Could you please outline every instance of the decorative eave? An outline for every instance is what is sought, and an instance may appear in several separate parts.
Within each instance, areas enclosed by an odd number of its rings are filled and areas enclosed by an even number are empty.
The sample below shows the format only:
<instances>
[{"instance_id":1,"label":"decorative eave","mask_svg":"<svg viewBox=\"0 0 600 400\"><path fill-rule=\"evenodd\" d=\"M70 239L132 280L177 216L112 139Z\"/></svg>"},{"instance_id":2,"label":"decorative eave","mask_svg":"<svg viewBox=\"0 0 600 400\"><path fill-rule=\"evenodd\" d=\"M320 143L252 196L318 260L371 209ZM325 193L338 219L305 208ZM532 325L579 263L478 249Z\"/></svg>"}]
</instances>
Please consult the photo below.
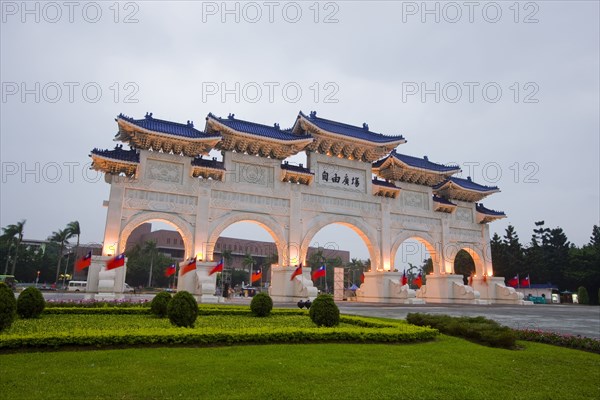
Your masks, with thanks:
<instances>
[{"instance_id":1,"label":"decorative eave","mask_svg":"<svg viewBox=\"0 0 600 400\"><path fill-rule=\"evenodd\" d=\"M433 193L444 198L470 202L477 202L492 194L501 191L496 187L490 187L478 184L472 181L470 177L466 179L451 177L445 181L433 187Z\"/></svg>"},{"instance_id":2,"label":"decorative eave","mask_svg":"<svg viewBox=\"0 0 600 400\"><path fill-rule=\"evenodd\" d=\"M441 212L451 213L455 211L457 206L457 205L444 198L433 195L433 203L434 211Z\"/></svg>"},{"instance_id":3,"label":"decorative eave","mask_svg":"<svg viewBox=\"0 0 600 400\"><path fill-rule=\"evenodd\" d=\"M223 181L224 175L226 171L225 167L223 162L218 161L214 158L210 160L201 157L192 159L191 164L191 176L195 178L211 179L216 180Z\"/></svg>"},{"instance_id":4,"label":"decorative eave","mask_svg":"<svg viewBox=\"0 0 600 400\"><path fill-rule=\"evenodd\" d=\"M376 178L372 179L372 189L373 195L378 196L392 198L396 199L399 194L401 189L390 182L381 181Z\"/></svg>"},{"instance_id":5,"label":"decorative eave","mask_svg":"<svg viewBox=\"0 0 600 400\"><path fill-rule=\"evenodd\" d=\"M308 168L304 168L302 163L298 166L292 165L285 161L281 166L281 180L284 182L297 183L306 185L310 185L314 178L314 173L309 170Z\"/></svg>"},{"instance_id":6,"label":"decorative eave","mask_svg":"<svg viewBox=\"0 0 600 400\"><path fill-rule=\"evenodd\" d=\"M292 130L295 134L308 133L316 139L306 147L306 151L311 151L330 156L366 162L372 162L384 156L397 146L407 142L402 136L387 136L369 131L368 125L364 124L362 128L323 119L317 119L316 112L311 112L309 117L300 112ZM363 130L363 138L350 136L345 134L330 131L319 127L317 121L327 121L327 123L336 124L346 129L356 132Z\"/></svg>"},{"instance_id":7,"label":"decorative eave","mask_svg":"<svg viewBox=\"0 0 600 400\"><path fill-rule=\"evenodd\" d=\"M500 219L506 218L506 214L504 212L492 210L485 207L480 203L476 203L476 214L477 222L481 224L488 223Z\"/></svg>"},{"instance_id":8,"label":"decorative eave","mask_svg":"<svg viewBox=\"0 0 600 400\"><path fill-rule=\"evenodd\" d=\"M461 171L460 167L456 166L448 166L431 162L426 156L422 159L417 158L396 153L394 149L390 155L374 163L373 162L372 172L383 179L417 184L429 186L433 186L442 182L452 175Z\"/></svg>"},{"instance_id":9,"label":"decorative eave","mask_svg":"<svg viewBox=\"0 0 600 400\"><path fill-rule=\"evenodd\" d=\"M270 127L246 121L236 120L243 123L252 124L258 126L267 131L270 129L274 132L272 136L266 135L260 135L235 129L227 125L222 119L217 117L210 113L205 120L207 121L206 128L207 132L220 134L223 139L218 143L217 148L221 150L238 152L281 160L298 153L304 150L307 145L313 142L313 138L306 135L301 136L295 135L288 131L281 131L277 125ZM235 120L233 114L229 114L228 120Z\"/></svg>"},{"instance_id":10,"label":"decorative eave","mask_svg":"<svg viewBox=\"0 0 600 400\"><path fill-rule=\"evenodd\" d=\"M155 119L154 120L151 113L147 113L144 120L136 120L121 114L116 119L119 129L115 139L129 143L133 147L146 150L162 151L166 153L182 154L189 157L195 157L199 155L207 155L216 145L222 138L218 135L207 135L202 132L195 129L192 122L188 120L187 124L181 124L173 122ZM160 130L155 130L144 127L142 121L146 122L147 125L153 125L169 127L171 132L166 132L166 129Z\"/></svg>"},{"instance_id":11,"label":"decorative eave","mask_svg":"<svg viewBox=\"0 0 600 400\"><path fill-rule=\"evenodd\" d=\"M94 148L89 155L92 159L91 168L97 171L101 171L108 174L118 175L123 174L127 176L132 177L136 175L138 164L139 166L139 154L135 149L125 150L122 149L122 145L116 145L114 150L103 150Z\"/></svg>"}]
</instances>

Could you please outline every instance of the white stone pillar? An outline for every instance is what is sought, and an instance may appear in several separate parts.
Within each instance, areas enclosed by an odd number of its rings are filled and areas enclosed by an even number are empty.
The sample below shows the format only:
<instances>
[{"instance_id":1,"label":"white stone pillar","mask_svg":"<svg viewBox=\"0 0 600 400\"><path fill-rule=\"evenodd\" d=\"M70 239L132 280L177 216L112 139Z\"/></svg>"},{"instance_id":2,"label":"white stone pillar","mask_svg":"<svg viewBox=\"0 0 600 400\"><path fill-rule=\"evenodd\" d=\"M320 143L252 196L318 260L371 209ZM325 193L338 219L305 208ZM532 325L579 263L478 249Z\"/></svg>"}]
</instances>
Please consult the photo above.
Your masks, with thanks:
<instances>
[{"instance_id":1,"label":"white stone pillar","mask_svg":"<svg viewBox=\"0 0 600 400\"><path fill-rule=\"evenodd\" d=\"M103 246L103 256L113 256L121 253L124 249L119 249L119 244L121 229L121 220L125 189L119 182L120 177L107 174L105 176L106 182L110 184L110 194L109 198Z\"/></svg>"}]
</instances>

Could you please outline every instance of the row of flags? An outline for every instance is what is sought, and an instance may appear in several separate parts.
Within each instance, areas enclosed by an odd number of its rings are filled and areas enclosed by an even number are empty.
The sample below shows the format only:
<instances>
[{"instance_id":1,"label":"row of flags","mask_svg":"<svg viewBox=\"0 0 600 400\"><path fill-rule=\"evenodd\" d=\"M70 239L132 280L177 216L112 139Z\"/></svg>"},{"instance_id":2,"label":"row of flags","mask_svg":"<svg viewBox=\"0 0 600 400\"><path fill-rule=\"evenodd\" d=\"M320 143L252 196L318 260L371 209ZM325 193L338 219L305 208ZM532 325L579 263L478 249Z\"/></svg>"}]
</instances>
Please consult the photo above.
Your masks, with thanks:
<instances>
[{"instance_id":1,"label":"row of flags","mask_svg":"<svg viewBox=\"0 0 600 400\"><path fill-rule=\"evenodd\" d=\"M507 282L507 286L515 288L524 287L529 287L531 286L529 274L528 276L520 279L518 274L515 276Z\"/></svg>"},{"instance_id":2,"label":"row of flags","mask_svg":"<svg viewBox=\"0 0 600 400\"><path fill-rule=\"evenodd\" d=\"M125 255L124 253L117 256L106 261L106 270L110 270L115 269L121 267L125 265ZM76 261L75 265L76 271L80 271L91 266L92 254L90 250L85 256L80 259Z\"/></svg>"},{"instance_id":3,"label":"row of flags","mask_svg":"<svg viewBox=\"0 0 600 400\"><path fill-rule=\"evenodd\" d=\"M106 269L111 270L123 266L125 262L125 255L124 253L106 261ZM83 258L76 261L76 270L81 271L91 265L92 254L90 250ZM195 257L190 260L182 267L180 272L182 276L191 271L196 269L197 258ZM312 272L312 279L315 280L326 276L326 266L324 265ZM165 277L169 277L175 274L178 266L174 263L167 267L164 273ZM223 272L224 262L222 258L219 263L209 272L209 276L217 272ZM262 279L262 271L259 269L252 273L251 280L252 283ZM302 274L302 263L293 271L290 280ZM421 273L412 281L419 289L422 285L422 276ZM509 280L508 285L515 287L519 285L519 278L517 274L513 279ZM529 287L529 276L520 280L520 286ZM408 278L404 269L401 281L402 286L408 284ZM363 271L360 277L360 282L364 284L365 276Z\"/></svg>"}]
</instances>

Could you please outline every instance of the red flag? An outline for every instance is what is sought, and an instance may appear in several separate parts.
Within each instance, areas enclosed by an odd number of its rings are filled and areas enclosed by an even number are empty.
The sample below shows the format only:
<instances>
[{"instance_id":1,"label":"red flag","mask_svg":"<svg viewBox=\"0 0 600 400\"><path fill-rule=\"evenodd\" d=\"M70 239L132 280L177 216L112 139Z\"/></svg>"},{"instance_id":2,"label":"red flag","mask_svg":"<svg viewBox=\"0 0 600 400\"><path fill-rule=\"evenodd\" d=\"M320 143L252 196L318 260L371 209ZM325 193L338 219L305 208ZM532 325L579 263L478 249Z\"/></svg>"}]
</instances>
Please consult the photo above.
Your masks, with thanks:
<instances>
[{"instance_id":1,"label":"red flag","mask_svg":"<svg viewBox=\"0 0 600 400\"><path fill-rule=\"evenodd\" d=\"M297 276L301 275L302 273L302 263L300 263L300 264L294 271L291 276L290 280L292 280Z\"/></svg>"},{"instance_id":2,"label":"red flag","mask_svg":"<svg viewBox=\"0 0 600 400\"><path fill-rule=\"evenodd\" d=\"M91 265L92 253L90 250L84 257L76 261L76 271L80 271L84 269L89 267Z\"/></svg>"},{"instance_id":3,"label":"red flag","mask_svg":"<svg viewBox=\"0 0 600 400\"><path fill-rule=\"evenodd\" d=\"M513 288L518 286L519 284L519 277L517 274L516 276L509 280L507 283L508 286L513 287Z\"/></svg>"},{"instance_id":4,"label":"red flag","mask_svg":"<svg viewBox=\"0 0 600 400\"><path fill-rule=\"evenodd\" d=\"M319 278L327 276L326 275L326 269L325 265L323 265L316 270L312 272L312 279L315 280Z\"/></svg>"},{"instance_id":5,"label":"red flag","mask_svg":"<svg viewBox=\"0 0 600 400\"><path fill-rule=\"evenodd\" d=\"M221 259L219 263L210 271L209 276L217 272L222 272L223 270L223 259Z\"/></svg>"},{"instance_id":6,"label":"red flag","mask_svg":"<svg viewBox=\"0 0 600 400\"><path fill-rule=\"evenodd\" d=\"M520 284L520 286L525 287L530 287L530 280L529 275L525 278L521 279Z\"/></svg>"},{"instance_id":7,"label":"red flag","mask_svg":"<svg viewBox=\"0 0 600 400\"><path fill-rule=\"evenodd\" d=\"M256 281L261 279L262 277L262 271L260 270L258 270L253 272L251 278L251 282L254 283Z\"/></svg>"},{"instance_id":8,"label":"red flag","mask_svg":"<svg viewBox=\"0 0 600 400\"><path fill-rule=\"evenodd\" d=\"M416 279L412 282L419 288L421 288L422 284L422 276L420 272Z\"/></svg>"},{"instance_id":9,"label":"red flag","mask_svg":"<svg viewBox=\"0 0 600 400\"><path fill-rule=\"evenodd\" d=\"M106 262L106 270L110 270L115 269L121 267L125 265L125 254L123 253L111 259Z\"/></svg>"},{"instance_id":10,"label":"red flag","mask_svg":"<svg viewBox=\"0 0 600 400\"><path fill-rule=\"evenodd\" d=\"M195 270L196 268L196 257L195 257L189 261L184 267L180 269L180 275L182 276L191 271Z\"/></svg>"},{"instance_id":11,"label":"red flag","mask_svg":"<svg viewBox=\"0 0 600 400\"><path fill-rule=\"evenodd\" d=\"M176 272L176 264L172 264L165 270L165 274L164 272L165 277L169 277L175 274Z\"/></svg>"},{"instance_id":12,"label":"red flag","mask_svg":"<svg viewBox=\"0 0 600 400\"><path fill-rule=\"evenodd\" d=\"M404 269L403 275L401 281L401 285L403 286L407 284L408 282L408 278L407 278L405 270Z\"/></svg>"},{"instance_id":13,"label":"red flag","mask_svg":"<svg viewBox=\"0 0 600 400\"><path fill-rule=\"evenodd\" d=\"M365 275L364 272L362 272L360 278L360 282L361 284L364 283L365 279Z\"/></svg>"}]
</instances>

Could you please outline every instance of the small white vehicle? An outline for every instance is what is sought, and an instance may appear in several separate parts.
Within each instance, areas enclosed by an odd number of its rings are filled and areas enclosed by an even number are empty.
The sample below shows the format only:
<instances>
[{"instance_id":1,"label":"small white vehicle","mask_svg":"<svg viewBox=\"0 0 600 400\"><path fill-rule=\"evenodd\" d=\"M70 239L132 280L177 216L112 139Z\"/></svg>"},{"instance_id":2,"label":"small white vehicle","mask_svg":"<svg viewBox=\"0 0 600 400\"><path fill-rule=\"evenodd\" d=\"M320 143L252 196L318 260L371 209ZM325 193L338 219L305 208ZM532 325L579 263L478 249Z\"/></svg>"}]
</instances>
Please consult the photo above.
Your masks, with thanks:
<instances>
[{"instance_id":1,"label":"small white vehicle","mask_svg":"<svg viewBox=\"0 0 600 400\"><path fill-rule=\"evenodd\" d=\"M77 292L82 291L86 291L87 285L87 281L73 281L73 280L69 282L67 290Z\"/></svg>"}]
</instances>

